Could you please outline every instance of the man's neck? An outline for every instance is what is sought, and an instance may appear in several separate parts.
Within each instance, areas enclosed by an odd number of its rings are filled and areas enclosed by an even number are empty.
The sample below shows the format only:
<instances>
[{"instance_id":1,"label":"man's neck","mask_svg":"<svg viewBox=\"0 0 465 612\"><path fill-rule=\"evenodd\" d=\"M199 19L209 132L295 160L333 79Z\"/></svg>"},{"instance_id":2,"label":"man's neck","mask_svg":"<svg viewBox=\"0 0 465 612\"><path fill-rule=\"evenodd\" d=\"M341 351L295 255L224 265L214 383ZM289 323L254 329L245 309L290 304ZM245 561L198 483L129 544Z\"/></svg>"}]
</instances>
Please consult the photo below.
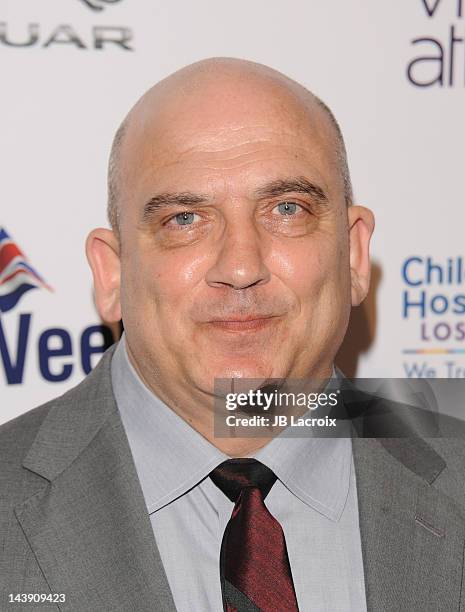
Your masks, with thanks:
<instances>
[{"instance_id":1,"label":"man's neck","mask_svg":"<svg viewBox=\"0 0 465 612\"><path fill-rule=\"evenodd\" d=\"M272 435L256 437L219 437L215 435L213 396L197 397L200 392L195 389L190 391L183 396L180 390L176 392L168 386L154 385L148 381L139 367L127 343L125 343L126 350L129 361L136 373L148 390L156 396L201 435L222 452L232 457L246 457L250 456L266 445L279 434L282 429L275 428ZM326 376L320 376L320 380L328 380L335 371L332 365L326 369Z\"/></svg>"}]
</instances>

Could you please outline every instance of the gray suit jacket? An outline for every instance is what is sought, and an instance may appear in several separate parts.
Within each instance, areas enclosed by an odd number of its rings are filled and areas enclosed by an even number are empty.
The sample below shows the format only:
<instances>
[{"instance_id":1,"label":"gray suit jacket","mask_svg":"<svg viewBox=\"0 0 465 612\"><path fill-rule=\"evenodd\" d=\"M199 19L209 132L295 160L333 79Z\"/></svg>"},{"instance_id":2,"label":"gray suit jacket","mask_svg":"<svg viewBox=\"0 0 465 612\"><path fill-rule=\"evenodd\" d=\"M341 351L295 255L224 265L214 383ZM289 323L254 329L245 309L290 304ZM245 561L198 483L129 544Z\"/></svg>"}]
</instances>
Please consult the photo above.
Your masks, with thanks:
<instances>
[{"instance_id":1,"label":"gray suit jacket","mask_svg":"<svg viewBox=\"0 0 465 612\"><path fill-rule=\"evenodd\" d=\"M174 611L175 607L156 544L132 456L111 388L110 363L113 348L109 348L95 369L82 383L62 396L23 415L0 427L0 610L64 610L86 612ZM438 612L465 611L464 559L465 529L465 443L459 439L393 439L385 440L353 438L353 447L357 482L362 546L368 609L374 612ZM66 604L8 604L9 593L66 593Z\"/></svg>"}]
</instances>

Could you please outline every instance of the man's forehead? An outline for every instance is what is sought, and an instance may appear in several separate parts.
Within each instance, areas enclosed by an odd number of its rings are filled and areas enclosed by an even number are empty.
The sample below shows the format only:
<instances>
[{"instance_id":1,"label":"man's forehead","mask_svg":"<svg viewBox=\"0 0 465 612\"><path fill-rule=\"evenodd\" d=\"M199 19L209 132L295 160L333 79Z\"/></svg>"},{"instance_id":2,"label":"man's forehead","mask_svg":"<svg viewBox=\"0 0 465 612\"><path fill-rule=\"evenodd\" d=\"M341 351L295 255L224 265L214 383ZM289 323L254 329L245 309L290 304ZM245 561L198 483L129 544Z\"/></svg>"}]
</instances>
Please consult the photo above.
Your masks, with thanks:
<instances>
[{"instance_id":1,"label":"man's forehead","mask_svg":"<svg viewBox=\"0 0 465 612\"><path fill-rule=\"evenodd\" d=\"M315 143L315 139L303 135L301 131L286 129L274 129L271 125L254 125L240 130L236 129L185 132L177 129L174 134L159 135L154 139L148 138L142 143L129 166L132 170L130 180L132 194L140 204L154 192L173 191L183 191L208 194L216 198L227 198L237 196L252 197L264 185L284 177L305 177L317 185L331 197L335 195L334 191L337 187L332 178L336 171L330 159L321 154L321 147Z\"/></svg>"},{"instance_id":2,"label":"man's forehead","mask_svg":"<svg viewBox=\"0 0 465 612\"><path fill-rule=\"evenodd\" d=\"M158 167L176 164L186 167L207 167L220 170L234 170L250 164L279 161L279 163L296 161L311 162L313 158L321 157L323 144L318 135L284 126L262 125L244 125L239 129L232 126L197 130L177 128L160 132L151 137L146 132L146 138L134 147L134 152L138 150L140 162L151 164Z\"/></svg>"},{"instance_id":3,"label":"man's forehead","mask_svg":"<svg viewBox=\"0 0 465 612\"><path fill-rule=\"evenodd\" d=\"M162 150L166 148L181 151L190 147L213 151L230 146L246 145L248 141L271 140L281 138L303 140L309 138L313 147L334 140L331 133L332 127L325 114L312 95L299 85L280 75L276 77L273 71L269 72L233 64L233 70L215 67L211 72L188 69L172 76L158 84L146 93L129 114L125 139L130 153L137 152L137 148Z\"/></svg>"}]
</instances>

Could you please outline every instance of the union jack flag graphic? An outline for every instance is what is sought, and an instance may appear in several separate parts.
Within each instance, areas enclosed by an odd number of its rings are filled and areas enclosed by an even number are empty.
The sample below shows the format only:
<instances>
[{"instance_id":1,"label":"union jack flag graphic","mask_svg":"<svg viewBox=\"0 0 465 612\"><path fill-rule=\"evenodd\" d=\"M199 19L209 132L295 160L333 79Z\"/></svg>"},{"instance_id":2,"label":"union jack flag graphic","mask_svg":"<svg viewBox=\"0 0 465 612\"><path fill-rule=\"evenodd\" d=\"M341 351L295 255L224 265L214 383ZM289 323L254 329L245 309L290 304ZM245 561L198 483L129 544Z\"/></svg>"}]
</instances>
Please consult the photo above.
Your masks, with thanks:
<instances>
[{"instance_id":1,"label":"union jack flag graphic","mask_svg":"<svg viewBox=\"0 0 465 612\"><path fill-rule=\"evenodd\" d=\"M4 313L14 308L24 293L32 289L39 288L44 288L52 290L29 263L26 257L4 228L0 228L0 312Z\"/></svg>"}]
</instances>

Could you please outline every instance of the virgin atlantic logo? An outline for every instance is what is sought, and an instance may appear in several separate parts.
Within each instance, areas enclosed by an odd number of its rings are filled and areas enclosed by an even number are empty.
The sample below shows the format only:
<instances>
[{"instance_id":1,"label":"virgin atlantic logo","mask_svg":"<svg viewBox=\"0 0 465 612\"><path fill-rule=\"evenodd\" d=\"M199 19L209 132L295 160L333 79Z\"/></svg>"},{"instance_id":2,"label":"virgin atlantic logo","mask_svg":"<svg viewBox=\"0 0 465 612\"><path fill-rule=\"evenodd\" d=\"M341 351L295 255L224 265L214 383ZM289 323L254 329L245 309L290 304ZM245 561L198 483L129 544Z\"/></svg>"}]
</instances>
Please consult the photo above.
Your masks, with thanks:
<instances>
[{"instance_id":1,"label":"virgin atlantic logo","mask_svg":"<svg viewBox=\"0 0 465 612\"><path fill-rule=\"evenodd\" d=\"M104 10L107 6L116 4L122 0L81 0L81 2L87 6L89 8L94 11L100 11Z\"/></svg>"}]
</instances>

